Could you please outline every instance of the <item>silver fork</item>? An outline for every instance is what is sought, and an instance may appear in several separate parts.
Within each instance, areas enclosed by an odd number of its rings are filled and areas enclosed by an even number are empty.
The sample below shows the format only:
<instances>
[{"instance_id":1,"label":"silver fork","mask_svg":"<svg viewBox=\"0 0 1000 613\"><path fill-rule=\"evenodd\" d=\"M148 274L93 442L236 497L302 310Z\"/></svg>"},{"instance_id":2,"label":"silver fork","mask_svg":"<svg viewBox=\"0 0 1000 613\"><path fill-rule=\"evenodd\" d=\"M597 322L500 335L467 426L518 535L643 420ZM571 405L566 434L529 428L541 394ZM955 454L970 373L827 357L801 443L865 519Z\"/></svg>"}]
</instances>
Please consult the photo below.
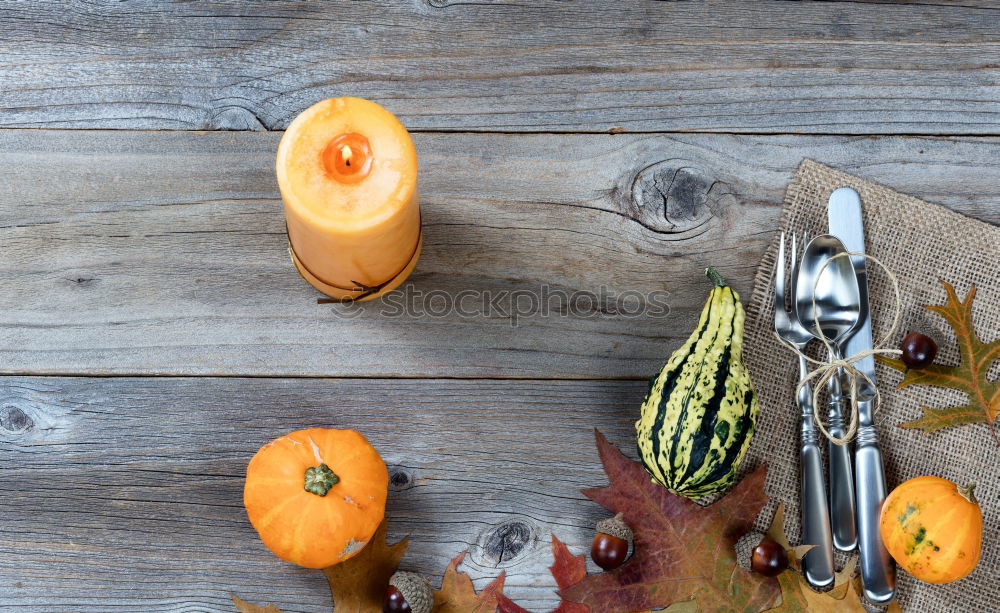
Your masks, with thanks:
<instances>
[{"instance_id":1,"label":"silver fork","mask_svg":"<svg viewBox=\"0 0 1000 613\"><path fill-rule=\"evenodd\" d=\"M821 589L834 582L831 528L824 483L822 457L816 429L813 422L812 395L808 385L799 390L797 400L801 415L800 432L801 436L800 455L801 472L800 489L800 499L802 534L802 545L816 545L803 558L802 565L805 576L811 585ZM786 308L785 297L786 268L785 257L785 232L780 237L779 250L775 267L774 308L774 328L780 337L802 351L813 337L793 313ZM794 235L791 240L792 279L796 279L799 265ZM799 356L799 378L804 378L808 373L808 366L804 357Z\"/></svg>"}]
</instances>

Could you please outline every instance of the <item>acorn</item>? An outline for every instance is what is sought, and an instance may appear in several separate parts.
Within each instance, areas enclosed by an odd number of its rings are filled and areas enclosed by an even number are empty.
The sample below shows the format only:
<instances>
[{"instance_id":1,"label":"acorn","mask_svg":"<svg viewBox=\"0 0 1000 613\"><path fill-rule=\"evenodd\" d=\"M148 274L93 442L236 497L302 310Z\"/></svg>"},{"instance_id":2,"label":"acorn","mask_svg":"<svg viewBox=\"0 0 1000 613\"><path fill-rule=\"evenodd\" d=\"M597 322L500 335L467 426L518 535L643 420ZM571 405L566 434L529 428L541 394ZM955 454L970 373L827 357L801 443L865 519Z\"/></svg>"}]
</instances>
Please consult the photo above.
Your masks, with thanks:
<instances>
[{"instance_id":1,"label":"acorn","mask_svg":"<svg viewBox=\"0 0 1000 613\"><path fill-rule=\"evenodd\" d=\"M430 588L425 580L417 574L403 571L397 571L390 578L382 609L383 613L430 613L433 603L433 595Z\"/></svg>"},{"instance_id":2,"label":"acorn","mask_svg":"<svg viewBox=\"0 0 1000 613\"><path fill-rule=\"evenodd\" d=\"M766 537L754 548L751 560L751 568L756 572L765 576L772 577L776 576L788 568L789 562L787 553L783 546L773 539Z\"/></svg>"},{"instance_id":3,"label":"acorn","mask_svg":"<svg viewBox=\"0 0 1000 613\"><path fill-rule=\"evenodd\" d=\"M904 338L901 343L900 348L902 352L901 359L909 369L922 369L932 364L937 354L938 349L937 345L933 339L919 332L911 331Z\"/></svg>"},{"instance_id":4,"label":"acorn","mask_svg":"<svg viewBox=\"0 0 1000 613\"><path fill-rule=\"evenodd\" d=\"M615 517L606 519L597 523L596 528L597 533L594 538L591 551L591 558L597 565L606 571L616 568L622 565L626 559L633 539L633 532L624 521L622 513L618 513Z\"/></svg>"},{"instance_id":5,"label":"acorn","mask_svg":"<svg viewBox=\"0 0 1000 613\"><path fill-rule=\"evenodd\" d=\"M783 546L773 539L757 531L751 531L737 541L736 548L737 562L740 567L746 570L750 570L769 577L776 576L788 568L789 562L788 555Z\"/></svg>"}]
</instances>

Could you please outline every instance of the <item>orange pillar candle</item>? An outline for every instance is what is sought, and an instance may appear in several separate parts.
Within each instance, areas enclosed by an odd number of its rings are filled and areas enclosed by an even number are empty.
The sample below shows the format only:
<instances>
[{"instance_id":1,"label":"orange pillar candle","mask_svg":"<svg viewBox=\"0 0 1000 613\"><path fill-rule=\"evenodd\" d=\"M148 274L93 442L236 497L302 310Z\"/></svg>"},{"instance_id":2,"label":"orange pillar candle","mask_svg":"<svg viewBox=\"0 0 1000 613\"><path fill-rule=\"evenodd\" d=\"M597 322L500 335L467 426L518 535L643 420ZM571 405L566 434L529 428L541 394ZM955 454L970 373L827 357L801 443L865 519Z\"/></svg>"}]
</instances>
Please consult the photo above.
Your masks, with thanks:
<instances>
[{"instance_id":1,"label":"orange pillar candle","mask_svg":"<svg viewBox=\"0 0 1000 613\"><path fill-rule=\"evenodd\" d=\"M338 300L367 300L395 288L404 281L416 265L422 242L417 184L417 157L411 137L399 120L379 104L358 98L333 98L316 103L293 120L280 141L277 154L276 173L285 209L290 255L301 275L318 290Z\"/></svg>"}]
</instances>

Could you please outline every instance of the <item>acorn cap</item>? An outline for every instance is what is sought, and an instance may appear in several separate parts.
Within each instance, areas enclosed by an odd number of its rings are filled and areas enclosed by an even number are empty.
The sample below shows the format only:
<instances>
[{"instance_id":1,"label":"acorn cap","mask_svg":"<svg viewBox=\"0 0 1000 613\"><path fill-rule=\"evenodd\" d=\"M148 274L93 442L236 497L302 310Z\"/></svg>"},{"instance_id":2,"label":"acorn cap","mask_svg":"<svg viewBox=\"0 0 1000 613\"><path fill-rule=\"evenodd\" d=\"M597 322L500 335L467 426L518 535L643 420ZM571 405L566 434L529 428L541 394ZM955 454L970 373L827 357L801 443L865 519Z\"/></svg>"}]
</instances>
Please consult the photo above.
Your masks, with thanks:
<instances>
[{"instance_id":1,"label":"acorn cap","mask_svg":"<svg viewBox=\"0 0 1000 613\"><path fill-rule=\"evenodd\" d=\"M390 577L389 584L399 590L406 602L410 606L412 613L430 613L433 603L433 595L429 586L423 578L415 573L403 571L397 571Z\"/></svg>"},{"instance_id":2,"label":"acorn cap","mask_svg":"<svg viewBox=\"0 0 1000 613\"><path fill-rule=\"evenodd\" d=\"M610 535L626 541L630 543L633 541L633 532L625 522L622 513L619 513L613 517L603 520L597 523L596 528L596 532Z\"/></svg>"},{"instance_id":3,"label":"acorn cap","mask_svg":"<svg viewBox=\"0 0 1000 613\"><path fill-rule=\"evenodd\" d=\"M758 531L750 531L738 540L735 546L738 567L748 571L751 570L751 562L754 549L758 546L766 535Z\"/></svg>"}]
</instances>

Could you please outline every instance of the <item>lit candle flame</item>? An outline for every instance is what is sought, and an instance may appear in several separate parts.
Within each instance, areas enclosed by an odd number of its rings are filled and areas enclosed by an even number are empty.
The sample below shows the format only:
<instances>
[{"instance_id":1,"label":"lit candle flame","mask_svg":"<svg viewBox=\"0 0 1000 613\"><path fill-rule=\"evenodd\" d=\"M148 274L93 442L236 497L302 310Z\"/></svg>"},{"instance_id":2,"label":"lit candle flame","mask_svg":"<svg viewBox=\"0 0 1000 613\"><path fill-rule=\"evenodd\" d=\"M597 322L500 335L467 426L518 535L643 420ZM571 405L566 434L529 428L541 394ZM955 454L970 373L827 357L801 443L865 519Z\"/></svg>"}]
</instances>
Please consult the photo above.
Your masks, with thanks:
<instances>
[{"instance_id":1,"label":"lit candle flame","mask_svg":"<svg viewBox=\"0 0 1000 613\"><path fill-rule=\"evenodd\" d=\"M350 161L353 155L353 153L349 145L344 145L341 151L342 156L346 164L350 166Z\"/></svg>"}]
</instances>

